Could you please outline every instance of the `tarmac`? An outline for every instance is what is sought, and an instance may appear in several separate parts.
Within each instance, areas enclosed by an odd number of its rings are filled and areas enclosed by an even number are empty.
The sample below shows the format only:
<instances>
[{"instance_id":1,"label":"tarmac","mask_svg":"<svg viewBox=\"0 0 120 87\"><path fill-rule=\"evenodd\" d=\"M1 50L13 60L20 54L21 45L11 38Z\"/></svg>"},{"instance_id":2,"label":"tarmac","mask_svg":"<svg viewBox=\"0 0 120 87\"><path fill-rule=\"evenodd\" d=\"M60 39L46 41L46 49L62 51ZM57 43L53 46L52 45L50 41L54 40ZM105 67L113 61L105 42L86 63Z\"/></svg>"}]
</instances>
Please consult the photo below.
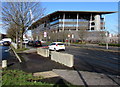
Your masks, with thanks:
<instances>
[{"instance_id":1,"label":"tarmac","mask_svg":"<svg viewBox=\"0 0 120 87\"><path fill-rule=\"evenodd\" d=\"M112 86L119 87L120 85L120 77L118 76L114 76L100 73L84 71L79 71L75 69L73 68L75 67L70 68L61 64L58 63L51 60L50 59L49 57L47 58L41 56L37 54L35 49L32 50L30 50L22 52L23 53L18 53L18 55L22 57L23 59L24 57L24 61L21 63L16 63L12 66L9 67L9 69L18 69L22 70L26 72L33 73L34 76L41 76L45 79L41 80L41 82L44 82L56 84L56 83L59 84L64 84L69 83L73 85L85 85L83 86L88 87L92 85L101 86Z\"/></svg>"}]
</instances>

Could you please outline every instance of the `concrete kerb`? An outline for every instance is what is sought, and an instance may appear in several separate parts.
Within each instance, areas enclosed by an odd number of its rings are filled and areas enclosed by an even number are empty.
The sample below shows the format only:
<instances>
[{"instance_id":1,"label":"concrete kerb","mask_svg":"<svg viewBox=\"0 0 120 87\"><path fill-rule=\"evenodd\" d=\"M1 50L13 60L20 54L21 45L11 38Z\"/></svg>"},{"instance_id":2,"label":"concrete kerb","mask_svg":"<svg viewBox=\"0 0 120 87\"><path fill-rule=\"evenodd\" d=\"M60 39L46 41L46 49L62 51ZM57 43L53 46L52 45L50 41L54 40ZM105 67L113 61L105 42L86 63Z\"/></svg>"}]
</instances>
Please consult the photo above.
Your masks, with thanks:
<instances>
[{"instance_id":1,"label":"concrete kerb","mask_svg":"<svg viewBox=\"0 0 120 87\"><path fill-rule=\"evenodd\" d=\"M38 54L44 57L49 57L50 55L49 54L49 50L44 48L37 48L37 54Z\"/></svg>"},{"instance_id":2,"label":"concrete kerb","mask_svg":"<svg viewBox=\"0 0 120 87\"><path fill-rule=\"evenodd\" d=\"M53 60L54 61L62 64L69 67L73 67L74 63L74 56L70 54L66 53L55 52L51 52L51 60Z\"/></svg>"},{"instance_id":3,"label":"concrete kerb","mask_svg":"<svg viewBox=\"0 0 120 87\"><path fill-rule=\"evenodd\" d=\"M13 48L11 46L11 48L13 51L15 55L19 61L20 62L22 62L21 58L20 58Z\"/></svg>"}]
</instances>

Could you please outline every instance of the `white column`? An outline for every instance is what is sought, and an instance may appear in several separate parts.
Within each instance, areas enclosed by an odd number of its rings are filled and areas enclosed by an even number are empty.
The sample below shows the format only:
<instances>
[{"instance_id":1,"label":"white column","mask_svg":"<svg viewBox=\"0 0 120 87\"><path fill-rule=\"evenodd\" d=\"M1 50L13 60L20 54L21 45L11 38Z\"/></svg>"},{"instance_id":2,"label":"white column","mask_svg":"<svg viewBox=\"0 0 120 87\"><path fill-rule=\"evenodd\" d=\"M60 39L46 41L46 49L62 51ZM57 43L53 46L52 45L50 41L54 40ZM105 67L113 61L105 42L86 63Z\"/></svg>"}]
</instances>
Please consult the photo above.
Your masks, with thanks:
<instances>
[{"instance_id":1,"label":"white column","mask_svg":"<svg viewBox=\"0 0 120 87\"><path fill-rule=\"evenodd\" d=\"M90 16L90 23L89 21L90 25L89 23L89 28L91 31L91 27L92 19L92 13Z\"/></svg>"},{"instance_id":2,"label":"white column","mask_svg":"<svg viewBox=\"0 0 120 87\"><path fill-rule=\"evenodd\" d=\"M78 31L78 27L79 19L78 21L79 17L79 14L77 12L77 20L76 31Z\"/></svg>"},{"instance_id":3,"label":"white column","mask_svg":"<svg viewBox=\"0 0 120 87\"><path fill-rule=\"evenodd\" d=\"M64 24L65 20L65 12L63 15L63 32L64 30L64 26L65 22Z\"/></svg>"},{"instance_id":4,"label":"white column","mask_svg":"<svg viewBox=\"0 0 120 87\"><path fill-rule=\"evenodd\" d=\"M101 24L100 21L101 23L100 19L101 21L100 16L99 14L95 16L95 29L96 31L100 31L101 27Z\"/></svg>"},{"instance_id":5,"label":"white column","mask_svg":"<svg viewBox=\"0 0 120 87\"><path fill-rule=\"evenodd\" d=\"M103 18L104 22L104 25L103 25L105 28L106 30L105 22L106 24L105 20L105 16L103 17L104 19Z\"/></svg>"}]
</instances>

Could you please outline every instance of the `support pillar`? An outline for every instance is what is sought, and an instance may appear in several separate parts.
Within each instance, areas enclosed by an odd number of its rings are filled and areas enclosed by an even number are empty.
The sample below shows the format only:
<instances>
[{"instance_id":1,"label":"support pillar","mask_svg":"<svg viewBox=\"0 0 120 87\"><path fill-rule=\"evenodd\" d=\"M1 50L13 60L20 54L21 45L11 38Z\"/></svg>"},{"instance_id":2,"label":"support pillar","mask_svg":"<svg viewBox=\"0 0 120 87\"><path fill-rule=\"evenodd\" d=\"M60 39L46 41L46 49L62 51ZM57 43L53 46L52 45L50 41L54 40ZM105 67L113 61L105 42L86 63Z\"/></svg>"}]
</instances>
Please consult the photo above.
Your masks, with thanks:
<instances>
[{"instance_id":1,"label":"support pillar","mask_svg":"<svg viewBox=\"0 0 120 87\"><path fill-rule=\"evenodd\" d=\"M95 29L96 31L100 31L101 27L100 21L101 23L100 19L101 21L100 16L99 14L95 16Z\"/></svg>"},{"instance_id":2,"label":"support pillar","mask_svg":"<svg viewBox=\"0 0 120 87\"><path fill-rule=\"evenodd\" d=\"M78 27L79 19L78 21L79 17L79 14L77 12L77 20L76 31L78 31Z\"/></svg>"},{"instance_id":3,"label":"support pillar","mask_svg":"<svg viewBox=\"0 0 120 87\"><path fill-rule=\"evenodd\" d=\"M62 29L64 32L64 28L65 20L65 12L63 15L63 29Z\"/></svg>"},{"instance_id":4,"label":"support pillar","mask_svg":"<svg viewBox=\"0 0 120 87\"><path fill-rule=\"evenodd\" d=\"M90 20L89 24L90 22L89 27L90 32L91 31L91 27L92 19L92 13L90 16Z\"/></svg>"}]
</instances>

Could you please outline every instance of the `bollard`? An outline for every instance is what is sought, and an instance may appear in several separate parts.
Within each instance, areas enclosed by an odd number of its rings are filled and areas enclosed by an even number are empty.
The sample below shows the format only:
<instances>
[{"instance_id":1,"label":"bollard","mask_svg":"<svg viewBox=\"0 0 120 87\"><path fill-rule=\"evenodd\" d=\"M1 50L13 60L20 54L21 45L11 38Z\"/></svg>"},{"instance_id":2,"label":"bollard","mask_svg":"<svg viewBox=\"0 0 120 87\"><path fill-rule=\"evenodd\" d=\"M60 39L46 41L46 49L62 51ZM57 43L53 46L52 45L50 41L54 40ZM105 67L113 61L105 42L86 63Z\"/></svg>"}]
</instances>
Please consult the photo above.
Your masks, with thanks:
<instances>
[{"instance_id":1,"label":"bollard","mask_svg":"<svg viewBox=\"0 0 120 87\"><path fill-rule=\"evenodd\" d=\"M2 68L8 67L7 66L7 60L2 60Z\"/></svg>"}]
</instances>

